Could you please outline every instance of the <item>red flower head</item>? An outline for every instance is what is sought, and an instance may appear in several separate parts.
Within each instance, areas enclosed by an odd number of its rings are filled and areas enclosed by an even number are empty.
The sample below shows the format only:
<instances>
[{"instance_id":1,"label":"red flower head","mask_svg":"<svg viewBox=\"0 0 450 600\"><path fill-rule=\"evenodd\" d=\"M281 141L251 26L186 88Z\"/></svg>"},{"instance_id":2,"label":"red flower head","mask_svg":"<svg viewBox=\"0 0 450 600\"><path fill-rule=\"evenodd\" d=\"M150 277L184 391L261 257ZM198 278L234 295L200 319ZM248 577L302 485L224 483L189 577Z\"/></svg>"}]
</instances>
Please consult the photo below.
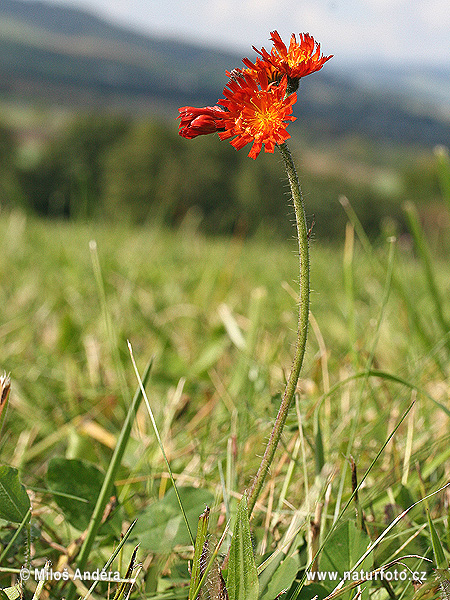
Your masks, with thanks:
<instances>
[{"instance_id":1,"label":"red flower head","mask_svg":"<svg viewBox=\"0 0 450 600\"><path fill-rule=\"evenodd\" d=\"M275 80L286 74L290 80L297 80L321 69L322 67L333 55L327 56L320 55L320 44L317 43L312 36L307 33L303 34L299 34L299 42L297 42L295 34L291 35L289 49L286 47L277 31L271 32L271 39L274 43L270 55L263 47L260 51L253 47L256 52L263 58L257 60L253 63L247 59L242 60L251 72L264 70L271 81Z\"/></svg>"},{"instance_id":2,"label":"red flower head","mask_svg":"<svg viewBox=\"0 0 450 600\"><path fill-rule=\"evenodd\" d=\"M222 119L225 111L218 106L198 108L186 106L178 109L180 113L179 117L181 121L179 125L179 134L188 139L192 139L198 136L213 133L223 128Z\"/></svg>"},{"instance_id":3,"label":"red flower head","mask_svg":"<svg viewBox=\"0 0 450 600\"><path fill-rule=\"evenodd\" d=\"M249 73L236 71L237 75L232 77L224 90L225 98L218 102L227 110L223 116L223 124L226 130L218 133L221 140L237 136L229 142L238 150L247 144L253 142L249 157L256 158L260 152L264 143L266 152L274 152L275 144L280 144L290 137L286 130L288 123L285 121L293 121L296 117L292 116L292 106L296 100L296 93L286 96L287 80L285 76L279 85L269 83L267 75L264 71L259 71L254 79Z\"/></svg>"},{"instance_id":4,"label":"red flower head","mask_svg":"<svg viewBox=\"0 0 450 600\"><path fill-rule=\"evenodd\" d=\"M198 136L217 132L221 140L233 138L230 143L238 150L249 143L253 143L249 156L256 159L264 144L266 152L274 152L275 145L284 143L290 136L286 130L289 121L296 120L292 113L292 107L297 98L295 91L300 78L319 70L332 56L324 56L320 54L320 46L308 33L300 34L298 43L293 33L288 49L276 30L270 36L274 44L270 54L263 48L255 51L260 55L254 63L244 57L245 70L237 69L228 74L230 79L224 90L224 99L218 101L219 106L210 106L202 108L184 107L179 109L181 121L179 127L180 136L190 139Z\"/></svg>"}]
</instances>

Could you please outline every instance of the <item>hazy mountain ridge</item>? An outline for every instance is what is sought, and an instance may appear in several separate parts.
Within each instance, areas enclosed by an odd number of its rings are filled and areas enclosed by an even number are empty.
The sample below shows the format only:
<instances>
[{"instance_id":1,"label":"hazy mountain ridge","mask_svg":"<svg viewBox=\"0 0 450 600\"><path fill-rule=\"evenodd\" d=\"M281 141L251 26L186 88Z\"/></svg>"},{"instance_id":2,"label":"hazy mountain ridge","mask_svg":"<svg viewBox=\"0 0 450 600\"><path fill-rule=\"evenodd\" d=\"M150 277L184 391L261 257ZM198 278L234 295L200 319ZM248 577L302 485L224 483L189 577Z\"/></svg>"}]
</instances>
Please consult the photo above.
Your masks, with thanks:
<instances>
[{"instance_id":1,"label":"hazy mountain ridge","mask_svg":"<svg viewBox=\"0 0 450 600\"><path fill-rule=\"evenodd\" d=\"M158 99L182 93L193 99L216 96L216 88L220 88L226 80L224 73L238 59L234 55L200 48L173 40L147 36L111 24L85 11L35 1L3 0L0 6L0 87L4 90L14 88L14 81L20 81L20 89L23 93L23 77L28 78L32 84L44 80L53 83L59 81L64 86L80 86L108 94L116 92L131 96L139 94Z\"/></svg>"},{"instance_id":2,"label":"hazy mountain ridge","mask_svg":"<svg viewBox=\"0 0 450 600\"><path fill-rule=\"evenodd\" d=\"M32 0L2 0L0 7L0 92L9 96L37 97L61 103L90 103L94 99L97 106L113 104L132 111L139 105L141 109L172 113L176 106L188 104L209 104L217 102L226 81L225 70L241 65L241 56L192 45L174 40L148 36L112 24L86 11ZM296 104L296 115L309 119L309 125L323 135L353 132L394 140L431 145L448 142L450 138L450 122L444 75L439 69L433 74L436 92L436 104L429 86L423 78L427 73L411 69L382 69L379 65L372 68L357 64L353 69L340 73L333 69L323 70L318 77L305 78L301 86L301 103ZM424 94L417 93L422 84Z\"/></svg>"}]
</instances>

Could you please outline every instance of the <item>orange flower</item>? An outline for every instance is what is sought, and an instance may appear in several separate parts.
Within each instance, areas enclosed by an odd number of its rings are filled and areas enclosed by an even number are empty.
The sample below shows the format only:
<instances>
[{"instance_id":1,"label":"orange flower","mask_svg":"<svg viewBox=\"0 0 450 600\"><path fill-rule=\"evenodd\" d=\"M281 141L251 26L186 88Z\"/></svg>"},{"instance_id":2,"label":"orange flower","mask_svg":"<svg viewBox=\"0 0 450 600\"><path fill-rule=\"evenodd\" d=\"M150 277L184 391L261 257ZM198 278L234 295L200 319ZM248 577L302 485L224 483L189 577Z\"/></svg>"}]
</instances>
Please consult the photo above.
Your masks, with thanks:
<instances>
[{"instance_id":1,"label":"orange flower","mask_svg":"<svg viewBox=\"0 0 450 600\"><path fill-rule=\"evenodd\" d=\"M271 81L276 80L285 75L292 80L297 80L321 69L322 67L333 55L327 56L320 55L320 44L317 43L312 36L307 33L303 34L299 34L299 42L297 42L295 34L291 35L289 49L286 47L277 31L271 32L271 39L274 43L270 55L263 47L260 51L253 47L256 52L262 57L262 60L258 58L254 64L249 59L243 59L244 63L252 73L264 70Z\"/></svg>"},{"instance_id":2,"label":"orange flower","mask_svg":"<svg viewBox=\"0 0 450 600\"><path fill-rule=\"evenodd\" d=\"M247 144L253 142L252 147L248 156L255 159L259 154L264 143L266 152L274 152L275 144L280 144L290 137L286 130L288 123L285 121L293 121L296 117L292 116L292 106L296 100L296 93L286 97L287 80L285 76L279 85L269 83L267 75L264 71L259 71L254 78L248 73L235 70L224 92L225 98L218 101L227 110L221 119L226 130L218 133L221 140L237 136L229 142L238 150Z\"/></svg>"},{"instance_id":3,"label":"orange flower","mask_svg":"<svg viewBox=\"0 0 450 600\"><path fill-rule=\"evenodd\" d=\"M180 113L179 117L181 121L179 125L179 134L188 139L192 139L198 136L213 133L224 127L222 121L223 115L226 114L224 110L217 106L198 108L186 106L178 109Z\"/></svg>"}]
</instances>

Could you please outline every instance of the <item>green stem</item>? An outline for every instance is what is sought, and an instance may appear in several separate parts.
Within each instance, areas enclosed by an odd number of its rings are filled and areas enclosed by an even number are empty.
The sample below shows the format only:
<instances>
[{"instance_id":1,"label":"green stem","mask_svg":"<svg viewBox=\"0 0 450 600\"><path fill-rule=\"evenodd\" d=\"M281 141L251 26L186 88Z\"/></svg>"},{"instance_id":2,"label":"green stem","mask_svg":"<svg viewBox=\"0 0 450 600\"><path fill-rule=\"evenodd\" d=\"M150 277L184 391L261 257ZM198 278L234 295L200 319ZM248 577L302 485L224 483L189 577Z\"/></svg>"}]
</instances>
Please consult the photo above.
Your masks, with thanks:
<instances>
[{"instance_id":1,"label":"green stem","mask_svg":"<svg viewBox=\"0 0 450 600\"><path fill-rule=\"evenodd\" d=\"M297 337L294 359L276 419L260 465L254 480L247 493L248 497L249 516L252 512L277 448L296 389L298 380L304 357L306 345L309 315L310 282L309 277L309 244L307 224L302 194L300 185L294 163L288 146L284 143L278 146L287 174L291 190L295 214L299 249L300 273L300 289Z\"/></svg>"}]
</instances>

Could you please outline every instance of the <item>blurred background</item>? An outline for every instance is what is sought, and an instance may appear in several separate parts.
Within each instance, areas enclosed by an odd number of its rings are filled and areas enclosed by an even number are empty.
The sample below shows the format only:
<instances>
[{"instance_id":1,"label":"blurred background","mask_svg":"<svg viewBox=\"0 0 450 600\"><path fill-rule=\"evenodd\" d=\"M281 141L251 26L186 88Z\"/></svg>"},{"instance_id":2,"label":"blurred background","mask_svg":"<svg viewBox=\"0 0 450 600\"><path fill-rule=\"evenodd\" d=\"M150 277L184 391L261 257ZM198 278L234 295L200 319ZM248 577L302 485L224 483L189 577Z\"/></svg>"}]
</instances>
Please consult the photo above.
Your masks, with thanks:
<instances>
[{"instance_id":1,"label":"blurred background","mask_svg":"<svg viewBox=\"0 0 450 600\"><path fill-rule=\"evenodd\" d=\"M424 225L437 238L449 223L440 201L435 148L450 143L450 14L446 0L321 0L313 2L286 0L198 0L194 3L180 0L125 0L115 3L105 0L0 0L0 203L3 210L17 208L47 218L118 221L139 225L153 223L177 226L188 218L207 234L261 235L267 237L292 236L282 167L277 156L262 154L255 162L212 135L189 141L177 136L177 108L184 105L203 106L217 103L227 79L225 71L242 65L241 58L256 56L252 46L270 48L270 31L277 29L287 44L291 33L310 32L321 44L322 53L335 55L321 71L302 80L294 113L298 119L289 126L310 220L314 219L318 238L332 240L342 237L346 218L338 197L347 195L369 235L376 239L384 229L404 230L402 206L407 199L417 203Z\"/></svg>"}]
</instances>

